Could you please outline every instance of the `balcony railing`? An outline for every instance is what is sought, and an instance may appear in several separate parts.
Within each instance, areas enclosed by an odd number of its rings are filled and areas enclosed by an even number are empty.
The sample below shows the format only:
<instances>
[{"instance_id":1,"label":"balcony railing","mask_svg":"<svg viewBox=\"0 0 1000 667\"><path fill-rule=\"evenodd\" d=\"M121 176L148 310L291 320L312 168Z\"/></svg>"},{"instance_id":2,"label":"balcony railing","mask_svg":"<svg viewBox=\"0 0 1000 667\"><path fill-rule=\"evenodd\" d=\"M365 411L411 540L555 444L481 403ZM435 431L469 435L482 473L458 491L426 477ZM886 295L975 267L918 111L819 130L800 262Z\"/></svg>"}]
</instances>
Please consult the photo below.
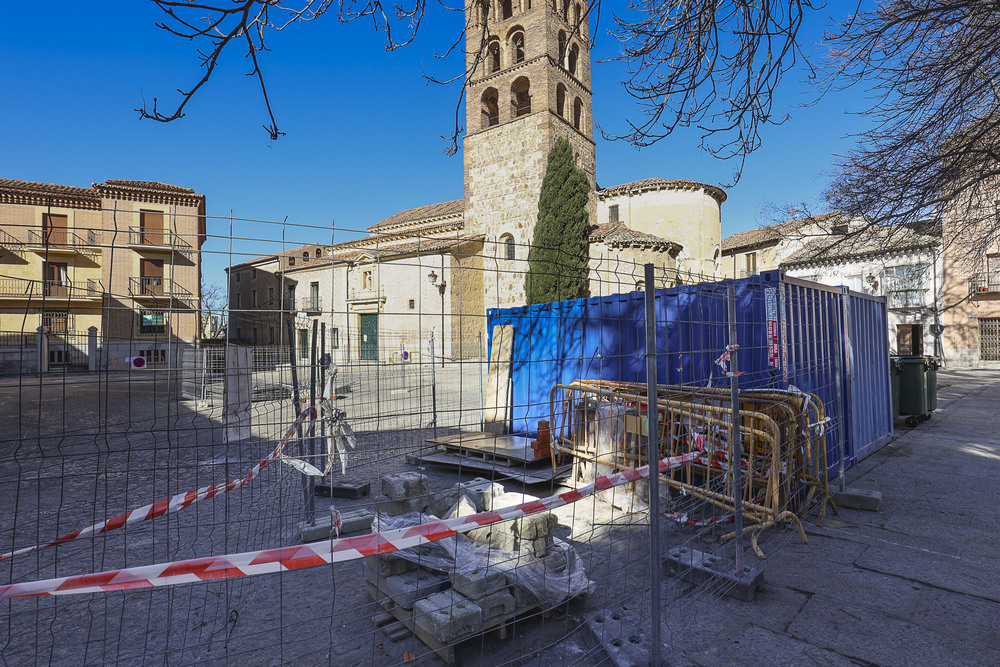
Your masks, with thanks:
<instances>
[{"instance_id":1,"label":"balcony railing","mask_svg":"<svg viewBox=\"0 0 1000 667\"><path fill-rule=\"evenodd\" d=\"M304 299L300 309L305 312L322 312L322 298L318 296L315 297L311 297Z\"/></svg>"},{"instance_id":2,"label":"balcony railing","mask_svg":"<svg viewBox=\"0 0 1000 667\"><path fill-rule=\"evenodd\" d=\"M67 280L47 280L43 281L17 278L0 278L0 297L13 298L25 298L29 299L45 297L59 299L100 299L105 291L100 280L90 279L75 284Z\"/></svg>"},{"instance_id":3,"label":"balcony railing","mask_svg":"<svg viewBox=\"0 0 1000 667\"><path fill-rule=\"evenodd\" d=\"M15 248L24 245L23 242L17 239L7 232L3 230L0 230L0 247L11 248Z\"/></svg>"},{"instance_id":4,"label":"balcony railing","mask_svg":"<svg viewBox=\"0 0 1000 667\"><path fill-rule=\"evenodd\" d=\"M39 249L50 250L60 250L74 252L92 252L100 247L101 236L99 230L82 230L78 233L73 231L58 229L29 229L28 246Z\"/></svg>"},{"instance_id":5,"label":"balcony railing","mask_svg":"<svg viewBox=\"0 0 1000 667\"><path fill-rule=\"evenodd\" d=\"M977 274L971 277L969 286L971 295L995 293L1000 292L1000 273L992 273L988 274Z\"/></svg>"},{"instance_id":6,"label":"balcony railing","mask_svg":"<svg viewBox=\"0 0 1000 667\"><path fill-rule=\"evenodd\" d=\"M164 299L177 299L186 301L194 297L190 291L169 278L161 277L140 276L130 278L130 292L133 297L155 300Z\"/></svg>"},{"instance_id":7,"label":"balcony railing","mask_svg":"<svg viewBox=\"0 0 1000 667\"><path fill-rule=\"evenodd\" d=\"M192 247L185 239L168 229L155 229L146 227L132 226L129 231L129 245L153 248L160 248L166 250L188 250Z\"/></svg>"}]
</instances>

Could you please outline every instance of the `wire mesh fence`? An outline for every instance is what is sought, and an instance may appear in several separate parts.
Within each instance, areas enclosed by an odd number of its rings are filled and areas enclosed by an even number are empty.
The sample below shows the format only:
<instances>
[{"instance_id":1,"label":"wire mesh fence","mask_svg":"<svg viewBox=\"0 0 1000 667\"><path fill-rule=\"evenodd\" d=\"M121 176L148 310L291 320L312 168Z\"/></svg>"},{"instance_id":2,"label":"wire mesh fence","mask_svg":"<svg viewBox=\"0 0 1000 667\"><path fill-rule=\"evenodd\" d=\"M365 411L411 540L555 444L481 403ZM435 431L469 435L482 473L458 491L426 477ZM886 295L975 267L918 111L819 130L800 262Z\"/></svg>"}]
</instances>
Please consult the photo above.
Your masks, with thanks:
<instances>
[{"instance_id":1,"label":"wire mesh fence","mask_svg":"<svg viewBox=\"0 0 1000 667\"><path fill-rule=\"evenodd\" d=\"M560 661L566 664L638 663L681 641L692 611L725 595L751 596L766 553L803 538L802 525L832 511L828 490L852 452L877 437L847 428L845 292L778 278L728 281L685 273L670 256L659 266L593 256L586 299L522 307L527 250L446 234L330 243L318 240L331 230L242 220L238 236L229 220L209 220L207 241L177 231L129 236L128 246L87 244L83 268L103 254L103 292L98 303L65 297L57 306L99 330L74 344L81 373L68 373L48 355L71 339L42 325L51 304L29 295L1 314L4 328L19 315L24 326L0 338L3 421L0 479L0 568L8 631L0 647L8 663L202 662L396 664L415 660L496 664ZM126 263L111 261L111 254L158 252L164 264L137 265L160 274L130 294ZM182 274L191 263L225 281L221 307ZM202 340L196 320L209 310L226 323L223 337Z\"/></svg>"}]
</instances>

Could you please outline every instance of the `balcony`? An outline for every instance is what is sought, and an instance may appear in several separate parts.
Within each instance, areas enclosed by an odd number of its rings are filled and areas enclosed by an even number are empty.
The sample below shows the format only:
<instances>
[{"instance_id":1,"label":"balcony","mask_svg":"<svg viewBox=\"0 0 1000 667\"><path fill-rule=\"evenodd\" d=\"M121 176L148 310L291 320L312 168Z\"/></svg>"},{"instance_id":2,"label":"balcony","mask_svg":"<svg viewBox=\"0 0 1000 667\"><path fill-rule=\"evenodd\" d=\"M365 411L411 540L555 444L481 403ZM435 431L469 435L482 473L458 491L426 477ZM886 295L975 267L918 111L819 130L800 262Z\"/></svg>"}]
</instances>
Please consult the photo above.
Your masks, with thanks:
<instances>
[{"instance_id":1,"label":"balcony","mask_svg":"<svg viewBox=\"0 0 1000 667\"><path fill-rule=\"evenodd\" d=\"M190 291L169 278L160 277L139 276L141 277L130 277L129 287L131 296L137 300L157 303L166 301L175 300L186 302L193 300L194 296Z\"/></svg>"},{"instance_id":2,"label":"balcony","mask_svg":"<svg viewBox=\"0 0 1000 667\"><path fill-rule=\"evenodd\" d=\"M146 227L132 226L129 230L129 245L134 248L152 251L161 251L165 252L180 251L185 252L192 249L191 245L183 238L168 229L155 229Z\"/></svg>"},{"instance_id":3,"label":"balcony","mask_svg":"<svg viewBox=\"0 0 1000 667\"><path fill-rule=\"evenodd\" d=\"M306 313L318 313L322 311L322 300L320 296L315 296L304 299L302 304L299 310Z\"/></svg>"},{"instance_id":4,"label":"balcony","mask_svg":"<svg viewBox=\"0 0 1000 667\"><path fill-rule=\"evenodd\" d=\"M79 233L62 229L30 229L28 241L26 245L30 250L42 254L71 254L76 253L95 254L101 249L100 232L96 230L83 230Z\"/></svg>"},{"instance_id":5,"label":"balcony","mask_svg":"<svg viewBox=\"0 0 1000 667\"><path fill-rule=\"evenodd\" d=\"M104 289L102 284L99 280L91 279L74 284L67 280L60 281L52 280L45 281L16 278L0 278L0 299L9 300L19 300L46 299L80 301L98 301L103 298Z\"/></svg>"},{"instance_id":6,"label":"balcony","mask_svg":"<svg viewBox=\"0 0 1000 667\"><path fill-rule=\"evenodd\" d=\"M1000 293L1000 272L996 273L982 274L976 274L971 277L969 281L969 292L971 296Z\"/></svg>"},{"instance_id":7,"label":"balcony","mask_svg":"<svg viewBox=\"0 0 1000 667\"><path fill-rule=\"evenodd\" d=\"M0 247L10 250L19 250L24 244L23 242L15 238L7 232L1 229L0 230Z\"/></svg>"}]
</instances>

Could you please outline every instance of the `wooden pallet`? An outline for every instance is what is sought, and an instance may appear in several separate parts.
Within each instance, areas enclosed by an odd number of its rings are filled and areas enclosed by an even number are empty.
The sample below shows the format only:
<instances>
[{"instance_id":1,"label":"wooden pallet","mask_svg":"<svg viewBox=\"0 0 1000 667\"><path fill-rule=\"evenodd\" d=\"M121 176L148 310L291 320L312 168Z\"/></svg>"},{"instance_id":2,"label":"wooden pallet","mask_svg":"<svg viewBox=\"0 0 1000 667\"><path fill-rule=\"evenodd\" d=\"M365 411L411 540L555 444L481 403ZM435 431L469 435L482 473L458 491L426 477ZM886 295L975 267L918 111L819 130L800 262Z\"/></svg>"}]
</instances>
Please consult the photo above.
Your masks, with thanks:
<instances>
[{"instance_id":1,"label":"wooden pallet","mask_svg":"<svg viewBox=\"0 0 1000 667\"><path fill-rule=\"evenodd\" d=\"M414 622L413 611L396 604L389 596L383 593L374 585L365 580L365 587L369 596L408 630L432 650L449 665L455 663L454 647L466 640L478 637L489 631L497 631L500 640L507 639L507 624L518 616L529 612L536 611L537 607L523 609L506 616L500 617L495 619L478 631L472 632L457 638L448 644L442 643Z\"/></svg>"},{"instance_id":2,"label":"wooden pallet","mask_svg":"<svg viewBox=\"0 0 1000 667\"><path fill-rule=\"evenodd\" d=\"M433 453L420 456L407 456L407 462L413 465L434 464L457 468L495 473L495 481L506 479L516 480L528 485L546 483L569 474L572 468L572 464L559 465L554 471L548 457L541 460L545 463L537 465L516 467L455 455L443 453Z\"/></svg>"},{"instance_id":3,"label":"wooden pallet","mask_svg":"<svg viewBox=\"0 0 1000 667\"><path fill-rule=\"evenodd\" d=\"M548 460L549 457L538 457L530 446L531 439L523 436L499 435L484 433L462 433L456 435L427 440L427 442L438 445L438 451L449 454L463 456L473 459L517 467Z\"/></svg>"}]
</instances>

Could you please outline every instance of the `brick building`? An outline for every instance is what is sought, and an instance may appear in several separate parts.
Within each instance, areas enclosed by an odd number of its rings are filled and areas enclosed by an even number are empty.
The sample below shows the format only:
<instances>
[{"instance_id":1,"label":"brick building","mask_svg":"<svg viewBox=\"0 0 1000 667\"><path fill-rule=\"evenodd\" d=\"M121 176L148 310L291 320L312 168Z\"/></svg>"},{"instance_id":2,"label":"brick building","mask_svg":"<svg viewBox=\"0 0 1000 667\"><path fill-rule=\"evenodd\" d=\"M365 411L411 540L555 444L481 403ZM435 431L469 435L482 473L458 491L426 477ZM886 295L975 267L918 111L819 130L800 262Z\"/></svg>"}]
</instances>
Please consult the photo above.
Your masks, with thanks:
<instances>
[{"instance_id":1,"label":"brick building","mask_svg":"<svg viewBox=\"0 0 1000 667\"><path fill-rule=\"evenodd\" d=\"M181 347L194 343L200 333L200 248L205 238L205 197L190 189L158 182L111 180L83 187L0 179L0 330L8 334L35 333L40 327L51 336L49 361L57 365L87 363L81 358L82 338L95 328L107 360L144 353L174 360Z\"/></svg>"}]
</instances>

